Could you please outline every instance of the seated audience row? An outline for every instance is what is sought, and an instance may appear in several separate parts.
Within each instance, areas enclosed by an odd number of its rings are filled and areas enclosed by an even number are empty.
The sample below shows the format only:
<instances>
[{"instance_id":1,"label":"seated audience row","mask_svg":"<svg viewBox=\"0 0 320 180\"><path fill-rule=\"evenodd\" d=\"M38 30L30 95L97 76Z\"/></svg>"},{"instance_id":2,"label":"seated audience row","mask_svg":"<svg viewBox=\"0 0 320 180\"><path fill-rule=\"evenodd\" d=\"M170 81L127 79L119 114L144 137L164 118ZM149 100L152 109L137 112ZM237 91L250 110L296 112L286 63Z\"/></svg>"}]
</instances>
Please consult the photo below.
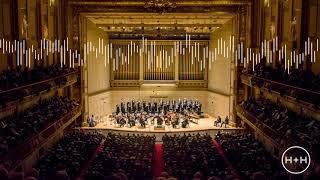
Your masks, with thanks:
<instances>
[{"instance_id":1,"label":"seated audience row","mask_svg":"<svg viewBox=\"0 0 320 180\"><path fill-rule=\"evenodd\" d=\"M274 91L280 93L281 96L287 95L293 97L298 101L304 101L313 104L315 108L320 108L320 95L318 94L320 91L320 75L314 75L309 69L308 71L300 69L291 69L289 75L287 70L285 70L283 64L282 66L278 65L277 68L273 68L270 66L266 66L264 62L259 63L261 64L256 65L254 73L253 71L254 78L251 79L251 83L260 87L264 86L266 88ZM255 77L260 77L263 78L276 81L282 83L297 87L299 88L288 88L288 86L284 86L280 84L276 83L264 83L264 81ZM301 90L300 88L314 91L315 93L309 91Z\"/></svg>"},{"instance_id":2,"label":"seated audience row","mask_svg":"<svg viewBox=\"0 0 320 180\"><path fill-rule=\"evenodd\" d=\"M38 66L33 68L34 69L30 69L19 67L16 69L10 69L0 72L0 92L3 91L8 90L12 88L16 88L20 86L27 85L36 82L59 76L69 72L73 70L66 67L61 67L60 63L59 64L51 65L47 67Z\"/></svg>"},{"instance_id":3,"label":"seated audience row","mask_svg":"<svg viewBox=\"0 0 320 180\"><path fill-rule=\"evenodd\" d=\"M10 148L24 142L28 138L42 130L50 124L54 122L79 105L75 100L71 100L64 97L60 97L56 96L46 100L40 100L39 104L19 114L15 114L6 118L1 120L0 125L0 156L6 154Z\"/></svg>"},{"instance_id":4,"label":"seated audience row","mask_svg":"<svg viewBox=\"0 0 320 180\"><path fill-rule=\"evenodd\" d=\"M36 67L31 70L23 69L19 68L15 70L7 70L0 73L0 92L25 85L55 77L65 74L73 70L63 67L62 69L59 64L55 64L57 65L52 65L48 67ZM13 91L6 92L5 94L1 94L0 99L0 108L5 106L9 103L13 101L21 100L25 97L32 95L38 94L43 91L49 91L53 84L47 83L40 83L42 84L35 85L29 88L18 89ZM64 85L67 81L67 77L65 76L55 80L55 85L59 86L60 85Z\"/></svg>"},{"instance_id":5,"label":"seated audience row","mask_svg":"<svg viewBox=\"0 0 320 180\"><path fill-rule=\"evenodd\" d=\"M81 170L86 162L90 159L94 152L101 143L104 137L102 134L96 133L83 133L74 131L66 135L55 145L51 149L47 154L47 155L40 160L36 168L39 169L39 173L40 179L74 179L79 175Z\"/></svg>"},{"instance_id":6,"label":"seated audience row","mask_svg":"<svg viewBox=\"0 0 320 180\"><path fill-rule=\"evenodd\" d=\"M306 89L313 90L319 92L320 92L320 75L316 75L309 70L309 71L301 69L302 68L296 69L291 69L288 75L288 69L287 71L284 67L284 63L283 65L278 65L275 69L270 66L266 66L265 61L261 61L261 63L260 63L255 66L255 70L253 73L255 76L273 80L287 84L300 87Z\"/></svg>"},{"instance_id":7,"label":"seated audience row","mask_svg":"<svg viewBox=\"0 0 320 180\"><path fill-rule=\"evenodd\" d=\"M109 133L105 140L104 147L103 151L99 153L97 158L92 162L87 173L87 179L103 179L108 176L120 173L124 174L130 179L152 179L152 164L154 147L155 141L155 137L150 136L130 135L120 135Z\"/></svg>"},{"instance_id":8,"label":"seated audience row","mask_svg":"<svg viewBox=\"0 0 320 180\"><path fill-rule=\"evenodd\" d=\"M266 151L263 145L259 142L250 134L246 134L236 133L232 134L228 133L223 134L217 133L216 139L221 145L224 150L225 154L230 162L236 169L240 176L244 179L249 179L253 175L258 173L261 174L262 179L277 179L281 178L283 174L280 173L281 166L279 161L272 157L271 154Z\"/></svg>"},{"instance_id":9,"label":"seated audience row","mask_svg":"<svg viewBox=\"0 0 320 180\"><path fill-rule=\"evenodd\" d=\"M290 141L296 142L305 147L309 149L311 148L313 144L318 144L320 137L320 123L317 121L290 111L286 108L282 106L272 102L270 100L260 99L258 100L250 99L241 103L241 106L246 110L253 114L259 120L277 132L279 137L278 141L282 143L290 143Z\"/></svg>"},{"instance_id":10,"label":"seated audience row","mask_svg":"<svg viewBox=\"0 0 320 180\"><path fill-rule=\"evenodd\" d=\"M163 151L164 167L166 172L175 177L179 179L192 179L196 172L202 178L208 178L212 176L217 176L223 178L229 173L223 160L219 153L217 151L212 139L209 135L199 135L201 134L193 135L181 135L167 136L166 134L163 138Z\"/></svg>"}]
</instances>

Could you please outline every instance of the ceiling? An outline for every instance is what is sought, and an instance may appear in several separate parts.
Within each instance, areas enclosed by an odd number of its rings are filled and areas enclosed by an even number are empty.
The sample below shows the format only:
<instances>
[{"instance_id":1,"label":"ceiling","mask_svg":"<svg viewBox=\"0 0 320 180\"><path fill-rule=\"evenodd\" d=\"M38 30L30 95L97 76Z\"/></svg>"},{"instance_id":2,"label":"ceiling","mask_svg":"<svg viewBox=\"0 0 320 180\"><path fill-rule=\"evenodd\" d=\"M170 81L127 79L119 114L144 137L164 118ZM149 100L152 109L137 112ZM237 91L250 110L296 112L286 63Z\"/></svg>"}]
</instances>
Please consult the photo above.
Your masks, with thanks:
<instances>
[{"instance_id":1,"label":"ceiling","mask_svg":"<svg viewBox=\"0 0 320 180\"><path fill-rule=\"evenodd\" d=\"M250 4L251 0L165 0L110 0L106 1L100 0L73 0L69 4L76 9L78 13L95 23L97 27L108 33L110 38L120 39L141 38L142 35L151 39L174 39L185 38L185 36L180 35L190 34L192 38L203 39L208 39L210 34L211 33L236 16L240 6Z\"/></svg>"}]
</instances>

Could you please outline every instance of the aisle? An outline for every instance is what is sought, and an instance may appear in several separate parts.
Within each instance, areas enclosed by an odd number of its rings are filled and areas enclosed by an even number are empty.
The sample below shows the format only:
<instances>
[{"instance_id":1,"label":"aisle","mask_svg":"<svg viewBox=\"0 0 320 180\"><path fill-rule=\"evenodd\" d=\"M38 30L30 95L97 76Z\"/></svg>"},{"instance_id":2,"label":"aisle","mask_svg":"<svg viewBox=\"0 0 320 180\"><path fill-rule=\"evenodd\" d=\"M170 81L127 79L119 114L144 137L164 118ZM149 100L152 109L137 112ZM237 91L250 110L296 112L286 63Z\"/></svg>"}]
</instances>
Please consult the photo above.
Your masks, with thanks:
<instances>
[{"instance_id":1,"label":"aisle","mask_svg":"<svg viewBox=\"0 0 320 180\"><path fill-rule=\"evenodd\" d=\"M155 149L153 165L153 175L154 177L158 177L162 174L160 173L163 172L164 168L163 153L162 144L155 144Z\"/></svg>"},{"instance_id":2,"label":"aisle","mask_svg":"<svg viewBox=\"0 0 320 180\"><path fill-rule=\"evenodd\" d=\"M88 169L90 164L97 156L103 149L104 147L104 139L96 149L89 160L86 162L81 171L79 175L76 179L77 180L84 180L85 178L85 174Z\"/></svg>"},{"instance_id":3,"label":"aisle","mask_svg":"<svg viewBox=\"0 0 320 180\"><path fill-rule=\"evenodd\" d=\"M222 157L226 165L232 170L233 174L237 176L238 178L238 174L237 172L227 158L219 142L214 139L213 138L213 143L215 146L218 152Z\"/></svg>"}]
</instances>

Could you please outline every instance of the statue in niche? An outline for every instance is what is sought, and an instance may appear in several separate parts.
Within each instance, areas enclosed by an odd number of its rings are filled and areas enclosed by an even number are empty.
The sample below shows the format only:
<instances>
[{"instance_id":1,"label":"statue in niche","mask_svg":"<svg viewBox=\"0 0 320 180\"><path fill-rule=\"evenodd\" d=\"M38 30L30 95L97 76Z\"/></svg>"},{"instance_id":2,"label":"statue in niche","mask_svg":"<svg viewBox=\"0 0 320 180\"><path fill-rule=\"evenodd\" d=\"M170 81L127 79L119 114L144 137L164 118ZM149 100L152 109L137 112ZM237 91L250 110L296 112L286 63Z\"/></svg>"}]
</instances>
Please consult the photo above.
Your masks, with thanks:
<instances>
[{"instance_id":1,"label":"statue in niche","mask_svg":"<svg viewBox=\"0 0 320 180\"><path fill-rule=\"evenodd\" d=\"M46 39L48 38L48 27L46 26L44 26L43 31L43 38Z\"/></svg>"},{"instance_id":2,"label":"statue in niche","mask_svg":"<svg viewBox=\"0 0 320 180\"><path fill-rule=\"evenodd\" d=\"M28 24L26 15L25 14L23 15L22 24L21 33L23 38L27 39L28 31Z\"/></svg>"},{"instance_id":3,"label":"statue in niche","mask_svg":"<svg viewBox=\"0 0 320 180\"><path fill-rule=\"evenodd\" d=\"M270 27L270 33L271 37L275 37L275 26L273 22L271 22Z\"/></svg>"},{"instance_id":4,"label":"statue in niche","mask_svg":"<svg viewBox=\"0 0 320 180\"><path fill-rule=\"evenodd\" d=\"M296 37L297 39L296 34L296 25L297 21L295 16L294 16L292 21L290 23L290 29L291 39L292 41L296 41Z\"/></svg>"}]
</instances>

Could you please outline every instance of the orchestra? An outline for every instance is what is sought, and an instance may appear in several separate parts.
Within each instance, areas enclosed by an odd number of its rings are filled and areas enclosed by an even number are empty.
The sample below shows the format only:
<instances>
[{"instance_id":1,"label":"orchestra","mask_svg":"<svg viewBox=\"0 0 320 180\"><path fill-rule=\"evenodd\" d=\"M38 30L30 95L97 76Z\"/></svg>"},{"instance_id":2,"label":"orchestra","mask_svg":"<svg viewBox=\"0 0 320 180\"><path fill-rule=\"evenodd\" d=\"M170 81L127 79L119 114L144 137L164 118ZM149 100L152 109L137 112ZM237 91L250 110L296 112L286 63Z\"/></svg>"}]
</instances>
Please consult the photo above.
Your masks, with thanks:
<instances>
[{"instance_id":1,"label":"orchestra","mask_svg":"<svg viewBox=\"0 0 320 180\"><path fill-rule=\"evenodd\" d=\"M191 118L195 119L199 119L201 115L201 110L202 104L197 100L192 100L182 99L184 100L178 99L180 100L171 100L149 101L134 101L122 102L116 105L115 112L112 113L112 116L115 121L120 127L124 127L126 125L131 128L131 127L136 126L137 122L143 129L148 124L157 126L170 125L174 128L177 128L179 124L183 128L189 127L189 122Z\"/></svg>"}]
</instances>

